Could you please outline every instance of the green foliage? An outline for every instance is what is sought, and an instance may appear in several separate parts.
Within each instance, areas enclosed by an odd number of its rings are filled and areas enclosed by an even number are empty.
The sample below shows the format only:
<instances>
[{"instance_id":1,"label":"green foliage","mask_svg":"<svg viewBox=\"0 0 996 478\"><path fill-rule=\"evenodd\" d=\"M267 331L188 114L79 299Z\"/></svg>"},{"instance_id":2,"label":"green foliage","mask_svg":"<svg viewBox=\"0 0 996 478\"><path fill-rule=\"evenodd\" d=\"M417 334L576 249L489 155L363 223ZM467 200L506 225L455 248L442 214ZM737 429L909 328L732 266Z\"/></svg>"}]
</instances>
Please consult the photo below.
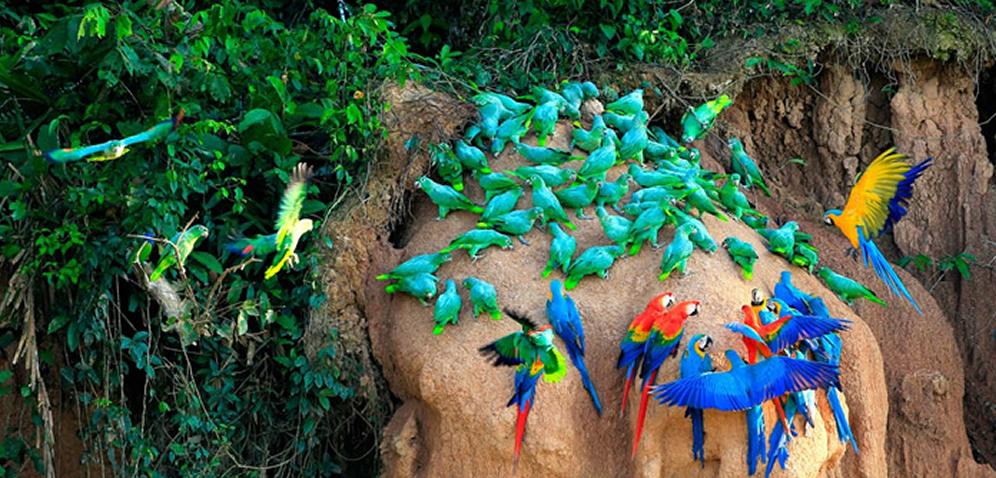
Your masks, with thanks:
<instances>
[{"instance_id":1,"label":"green foliage","mask_svg":"<svg viewBox=\"0 0 996 478\"><path fill-rule=\"evenodd\" d=\"M0 6L0 206L0 285L12 277L31 278L5 290L0 300L31 295L41 355L63 350L66 359L51 364L86 415L82 436L88 444L89 461L107 464L117 475L172 476L262 475L255 467L273 467L266 475L325 476L344 471L341 455L360 456L372 446L372 429L382 417L355 415L364 405L353 403L360 373L340 351L334 330L313 358L305 354L302 339L309 311L325 301L318 284L317 256L321 215L350 188L362 188L367 165L385 133L379 117L385 108L373 92L382 80L406 81L414 75L406 41L392 30L387 13L370 6L355 9L347 20L313 7L281 21L284 11L257 6L261 2L227 0L194 8L184 2L125 1L117 4ZM263 282L264 261L246 261L223 250L231 235L271 233L279 199L292 167L303 160L320 170L302 213L316 220L316 229L304 238L301 266ZM186 262L186 275L167 272L186 308L181 316L167 320L157 299L146 292L135 258L148 233L164 241L190 222L204 224L212 232ZM92 144L136 133L183 110L187 118L163 143L138 145L116 161L49 165L39 154L43 150ZM0 446L4 464L27 463L33 440ZM27 326L13 308L0 309L0 324L17 329ZM29 400L40 391L24 386Z\"/></svg>"},{"instance_id":2,"label":"green foliage","mask_svg":"<svg viewBox=\"0 0 996 478\"><path fill-rule=\"evenodd\" d=\"M971 276L971 267L978 265L977 259L973 254L966 252L934 259L924 254L918 254L914 256L904 256L897 262L900 267L906 268L912 264L920 272L926 274L929 279L930 286L928 290L932 291L950 272L956 271L962 280L969 280Z\"/></svg>"}]
</instances>

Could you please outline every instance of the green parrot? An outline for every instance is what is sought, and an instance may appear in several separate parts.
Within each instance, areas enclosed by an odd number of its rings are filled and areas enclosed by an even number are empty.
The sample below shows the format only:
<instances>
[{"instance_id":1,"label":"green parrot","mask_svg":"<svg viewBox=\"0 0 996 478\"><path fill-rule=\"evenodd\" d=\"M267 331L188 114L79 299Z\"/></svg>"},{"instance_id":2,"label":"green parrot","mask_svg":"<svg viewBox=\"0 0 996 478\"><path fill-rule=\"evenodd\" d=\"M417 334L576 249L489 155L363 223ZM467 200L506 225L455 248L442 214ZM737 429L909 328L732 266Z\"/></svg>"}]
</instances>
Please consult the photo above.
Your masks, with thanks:
<instances>
[{"instance_id":1,"label":"green parrot","mask_svg":"<svg viewBox=\"0 0 996 478\"><path fill-rule=\"evenodd\" d=\"M516 101L510 97L502 94L486 92L483 92L471 97L472 102L478 106L482 106L490 104L496 104L504 110L508 112L508 116L522 115L528 112L532 108L529 104Z\"/></svg>"},{"instance_id":2,"label":"green parrot","mask_svg":"<svg viewBox=\"0 0 996 478\"><path fill-rule=\"evenodd\" d=\"M547 187L541 177L535 176L529 180L532 187L532 193L531 198L534 207L538 207L542 209L544 214L541 220L543 225L550 221L560 222L565 224L570 230L576 230L577 228L568 218L559 200L553 191Z\"/></svg>"},{"instance_id":3,"label":"green parrot","mask_svg":"<svg viewBox=\"0 0 996 478\"><path fill-rule=\"evenodd\" d=\"M518 143L521 138L527 134L528 130L526 123L529 118L529 114L527 114L507 119L500 123L491 146L491 153L497 155L501 153L508 142Z\"/></svg>"},{"instance_id":4,"label":"green parrot","mask_svg":"<svg viewBox=\"0 0 996 478\"><path fill-rule=\"evenodd\" d=\"M624 173L619 176L614 182L602 182L595 200L595 205L600 206L609 205L615 212L623 213L618 204L629 191L629 183L632 177L628 174Z\"/></svg>"},{"instance_id":5,"label":"green parrot","mask_svg":"<svg viewBox=\"0 0 996 478\"><path fill-rule=\"evenodd\" d=\"M512 247L512 241L510 237L490 229L473 229L462 234L456 238L445 248L439 252L448 253L458 249L465 249L473 261L477 260L481 251L492 246L498 246L504 249L508 249Z\"/></svg>"},{"instance_id":6,"label":"green parrot","mask_svg":"<svg viewBox=\"0 0 996 478\"><path fill-rule=\"evenodd\" d=\"M688 223L690 229L689 238L693 243L697 247L708 253L712 253L718 250L718 245L710 235L704 223L692 216L679 210L675 210L674 214L676 222L680 226Z\"/></svg>"},{"instance_id":7,"label":"green parrot","mask_svg":"<svg viewBox=\"0 0 996 478\"><path fill-rule=\"evenodd\" d=\"M590 81L586 81L581 84L583 95L586 100L590 99L594 99L599 97L599 91L596 85Z\"/></svg>"},{"instance_id":8,"label":"green parrot","mask_svg":"<svg viewBox=\"0 0 996 478\"><path fill-rule=\"evenodd\" d=\"M823 281L831 291L835 293L838 297L850 306L857 299L864 298L870 301L883 306L887 306L886 302L878 298L876 294L858 282L845 276L836 273L827 267L823 266L819 270L817 274Z\"/></svg>"},{"instance_id":9,"label":"green parrot","mask_svg":"<svg viewBox=\"0 0 996 478\"><path fill-rule=\"evenodd\" d=\"M739 189L738 185L740 177L738 173L732 173L719 191L718 197L721 204L737 219L741 219L745 213L754 213L753 207L750 203L745 194Z\"/></svg>"},{"instance_id":10,"label":"green parrot","mask_svg":"<svg viewBox=\"0 0 996 478\"><path fill-rule=\"evenodd\" d=\"M424 306L428 305L427 301L432 299L435 295L437 291L436 287L437 277L429 273L419 273L411 275L405 276L397 281L385 287L386 293L391 294L398 292L403 292L417 299Z\"/></svg>"},{"instance_id":11,"label":"green parrot","mask_svg":"<svg viewBox=\"0 0 996 478\"><path fill-rule=\"evenodd\" d=\"M532 98L537 105L542 105L548 103L553 103L557 113L565 116L571 119L576 120L580 118L580 111L577 107L560 94L545 88L535 86L532 90Z\"/></svg>"},{"instance_id":12,"label":"green parrot","mask_svg":"<svg viewBox=\"0 0 996 478\"><path fill-rule=\"evenodd\" d=\"M584 99L584 92L580 83L576 82L566 82L561 88L560 94L570 105L574 109L579 109L581 104Z\"/></svg>"},{"instance_id":13,"label":"green parrot","mask_svg":"<svg viewBox=\"0 0 996 478\"><path fill-rule=\"evenodd\" d=\"M462 306L462 301L457 288L455 281L447 278L445 291L437 297L433 313L435 324L433 331L435 335L441 334L447 325L453 325L457 324Z\"/></svg>"},{"instance_id":14,"label":"green parrot","mask_svg":"<svg viewBox=\"0 0 996 478\"><path fill-rule=\"evenodd\" d=\"M118 140L113 140L98 144L74 148L56 149L48 151L43 155L47 161L54 164L64 164L85 159L90 162L107 161L116 159L127 153L132 145L150 141L157 141L164 138L180 124L184 114L182 109L177 117L159 123L143 132Z\"/></svg>"},{"instance_id":15,"label":"green parrot","mask_svg":"<svg viewBox=\"0 0 996 478\"><path fill-rule=\"evenodd\" d=\"M558 117L558 111L557 104L553 102L547 102L539 105L535 108L532 118L532 124L535 129L537 138L537 145L541 147L545 146L548 138L554 134Z\"/></svg>"},{"instance_id":16,"label":"green parrot","mask_svg":"<svg viewBox=\"0 0 996 478\"><path fill-rule=\"evenodd\" d=\"M376 276L376 280L380 281L389 280L396 280L406 276L422 273L435 273L444 263L449 262L452 258L451 254L442 252L438 252L415 256L400 264L387 273Z\"/></svg>"},{"instance_id":17,"label":"green parrot","mask_svg":"<svg viewBox=\"0 0 996 478\"><path fill-rule=\"evenodd\" d=\"M572 132L572 137L571 148L577 148L587 152L591 152L598 148L602 145L603 134L607 127L601 115L595 115L592 121L592 126L591 130L585 130L579 127L574 128Z\"/></svg>"},{"instance_id":18,"label":"green parrot","mask_svg":"<svg viewBox=\"0 0 996 478\"><path fill-rule=\"evenodd\" d=\"M769 198L771 195L767 185L757 165L752 158L748 156L740 139L732 137L727 141L731 150L731 169L740 176L741 183L748 189L756 186L762 190Z\"/></svg>"},{"instance_id":19,"label":"green parrot","mask_svg":"<svg viewBox=\"0 0 996 478\"><path fill-rule=\"evenodd\" d=\"M634 115L644 110L643 93L643 89L635 89L632 92L605 106L605 111L623 115Z\"/></svg>"},{"instance_id":20,"label":"green parrot","mask_svg":"<svg viewBox=\"0 0 996 478\"><path fill-rule=\"evenodd\" d=\"M473 277L469 277L463 280L464 287L470 291L470 300L473 307L473 315L475 319L482 313L486 313L496 320L501 319L501 312L497 304L497 295L496 290L493 285L483 280Z\"/></svg>"},{"instance_id":21,"label":"green parrot","mask_svg":"<svg viewBox=\"0 0 996 478\"><path fill-rule=\"evenodd\" d=\"M609 112L604 112L602 115L604 120L607 125L617 130L624 135L634 129L641 126L646 127L649 120L649 116L645 111L641 111L634 115L619 115Z\"/></svg>"},{"instance_id":22,"label":"green parrot","mask_svg":"<svg viewBox=\"0 0 996 478\"><path fill-rule=\"evenodd\" d=\"M270 267L264 272L264 278L269 279L278 273L286 263L296 262L297 258L295 251L300 238L313 228L313 221L307 218L301 219L300 214L306 195L308 182L312 174L311 168L305 163L299 163L295 168L281 198L276 224L277 232L269 235L261 235L251 239L241 239L227 245L226 249L244 256L251 255L258 257L275 251L277 252Z\"/></svg>"},{"instance_id":23,"label":"green parrot","mask_svg":"<svg viewBox=\"0 0 996 478\"><path fill-rule=\"evenodd\" d=\"M483 211L483 207L477 205L464 195L450 187L435 182L426 176L422 176L416 182L416 186L421 188L437 206L439 211L438 218L440 220L444 219L451 210L467 210L479 215Z\"/></svg>"},{"instance_id":24,"label":"green parrot","mask_svg":"<svg viewBox=\"0 0 996 478\"><path fill-rule=\"evenodd\" d=\"M678 158L679 150L659 142L651 140L648 140L644 153L645 157L655 162L660 162L664 161L669 162L673 161Z\"/></svg>"},{"instance_id":25,"label":"green parrot","mask_svg":"<svg viewBox=\"0 0 996 478\"><path fill-rule=\"evenodd\" d=\"M592 205L603 181L588 181L556 191L555 194L563 207L574 210L578 219L583 220L592 219L584 214L584 208Z\"/></svg>"},{"instance_id":26,"label":"green parrot","mask_svg":"<svg viewBox=\"0 0 996 478\"><path fill-rule=\"evenodd\" d=\"M596 206L596 214L599 220L607 238L621 247L626 247L631 239L630 233L632 226L632 221L622 216L609 214L603 206Z\"/></svg>"},{"instance_id":27,"label":"green parrot","mask_svg":"<svg viewBox=\"0 0 996 478\"><path fill-rule=\"evenodd\" d=\"M641 163L644 161L644 151L648 146L649 140L646 125L638 122L624 134L621 140L621 145L619 149L619 160L622 161L633 159ZM645 115L642 111L640 114Z\"/></svg>"},{"instance_id":28,"label":"green parrot","mask_svg":"<svg viewBox=\"0 0 996 478\"><path fill-rule=\"evenodd\" d=\"M685 181L685 192L683 197L687 209L695 208L698 212L700 219L704 213L708 213L725 222L728 221L725 215L721 213L715 205L705 189L693 180Z\"/></svg>"},{"instance_id":29,"label":"green parrot","mask_svg":"<svg viewBox=\"0 0 996 478\"><path fill-rule=\"evenodd\" d=\"M616 146L607 133L603 132L602 145L590 153L581 166L578 171L577 176L579 180L586 181L592 179L603 181L605 179L607 171L613 167L618 158Z\"/></svg>"},{"instance_id":30,"label":"green parrot","mask_svg":"<svg viewBox=\"0 0 996 478\"><path fill-rule=\"evenodd\" d=\"M683 181L679 176L665 171L648 171L644 170L634 163L628 166L628 172L637 184L644 188L648 188L656 186L664 186L672 188L683 187Z\"/></svg>"},{"instance_id":31,"label":"green parrot","mask_svg":"<svg viewBox=\"0 0 996 478\"><path fill-rule=\"evenodd\" d=\"M603 279L607 278L608 274L607 270L611 267L616 259L625 253L625 249L617 245L599 246L591 247L580 254L578 258L573 261L567 273L567 277L565 281L565 287L568 291L574 289L583 277L596 274Z\"/></svg>"},{"instance_id":32,"label":"green parrot","mask_svg":"<svg viewBox=\"0 0 996 478\"><path fill-rule=\"evenodd\" d=\"M490 223L493 219L510 212L514 210L519 200L523 193L522 189L512 189L504 192L495 196L487 202L480 218L482 223Z\"/></svg>"},{"instance_id":33,"label":"green parrot","mask_svg":"<svg viewBox=\"0 0 996 478\"><path fill-rule=\"evenodd\" d=\"M549 259L541 277L545 278L549 276L551 272L559 267L566 274L569 269L573 256L576 250L576 240L569 234L565 232L555 223L550 223L548 227L552 237L549 252Z\"/></svg>"},{"instance_id":34,"label":"green parrot","mask_svg":"<svg viewBox=\"0 0 996 478\"><path fill-rule=\"evenodd\" d=\"M733 103L727 95L722 95L717 98L707 102L693 109L689 108L682 118L681 121L683 127L682 140L683 144L688 144L698 139L702 139L713 125L719 114L727 107Z\"/></svg>"},{"instance_id":35,"label":"green parrot","mask_svg":"<svg viewBox=\"0 0 996 478\"><path fill-rule=\"evenodd\" d=\"M455 144L455 154L464 168L470 170L479 171L484 174L492 173L488 165L487 158L484 152L478 148L467 143L462 140L457 140Z\"/></svg>"},{"instance_id":36,"label":"green parrot","mask_svg":"<svg viewBox=\"0 0 996 478\"><path fill-rule=\"evenodd\" d=\"M528 209L512 211L497 217L487 223L483 222L476 224L480 228L486 228L494 226L494 228L503 233L513 235L524 245L529 246L528 242L524 239L524 235L531 231L536 220L543 218L543 209L536 207Z\"/></svg>"},{"instance_id":37,"label":"green parrot","mask_svg":"<svg viewBox=\"0 0 996 478\"><path fill-rule=\"evenodd\" d=\"M662 255L660 281L666 280L675 269L679 270L682 274L686 274L687 261L694 251L694 245L689 238L690 233L694 230L692 226L688 224L684 224L676 229L675 236Z\"/></svg>"},{"instance_id":38,"label":"green parrot","mask_svg":"<svg viewBox=\"0 0 996 478\"><path fill-rule=\"evenodd\" d=\"M793 259L790 261L795 265L808 270L811 274L819 261L817 248L809 244L797 241L795 245Z\"/></svg>"},{"instance_id":39,"label":"green parrot","mask_svg":"<svg viewBox=\"0 0 996 478\"><path fill-rule=\"evenodd\" d=\"M210 235L208 229L202 225L194 225L187 229L174 235L166 246L166 249L156 267L149 277L149 282L154 282L158 280L166 270L175 265L179 264L181 268L192 251L200 240Z\"/></svg>"},{"instance_id":40,"label":"green parrot","mask_svg":"<svg viewBox=\"0 0 996 478\"><path fill-rule=\"evenodd\" d=\"M515 145L518 152L522 157L533 163L540 164L559 166L578 157L572 157L570 151L563 151L545 147L532 146L522 143L516 143Z\"/></svg>"},{"instance_id":41,"label":"green parrot","mask_svg":"<svg viewBox=\"0 0 996 478\"><path fill-rule=\"evenodd\" d=\"M731 236L724 239L722 243L723 248L727 251L733 262L740 266L745 280L752 280L753 266L758 259L758 255L750 243L741 240L735 237Z\"/></svg>"},{"instance_id":42,"label":"green parrot","mask_svg":"<svg viewBox=\"0 0 996 478\"><path fill-rule=\"evenodd\" d=\"M485 200L490 201L495 195L514 190L522 191L521 185L514 179L505 174L498 172L493 172L488 174L475 174L480 186L485 192Z\"/></svg>"},{"instance_id":43,"label":"green parrot","mask_svg":"<svg viewBox=\"0 0 996 478\"><path fill-rule=\"evenodd\" d=\"M480 118L479 122L473 126L479 129L479 134L483 137L489 139L494 139L497 135L500 124L503 118L503 114L508 111L503 108L500 103L488 103L479 107L478 111Z\"/></svg>"},{"instance_id":44,"label":"green parrot","mask_svg":"<svg viewBox=\"0 0 996 478\"><path fill-rule=\"evenodd\" d=\"M795 234L798 230L798 224L794 221L789 221L781 227L777 229L758 229L757 232L766 239L769 251L782 256L791 261L794 256Z\"/></svg>"},{"instance_id":45,"label":"green parrot","mask_svg":"<svg viewBox=\"0 0 996 478\"><path fill-rule=\"evenodd\" d=\"M753 229L758 230L766 228L769 220L768 217L760 213L744 215L742 219L743 219L744 223Z\"/></svg>"},{"instance_id":46,"label":"green parrot","mask_svg":"<svg viewBox=\"0 0 996 478\"><path fill-rule=\"evenodd\" d=\"M519 167L512 171L506 171L507 173L524 180L528 180L533 176L540 176L548 187L558 187L573 182L577 175L573 169L569 168L559 168L555 166L547 164L539 164L541 165Z\"/></svg>"},{"instance_id":47,"label":"green parrot","mask_svg":"<svg viewBox=\"0 0 996 478\"><path fill-rule=\"evenodd\" d=\"M449 144L445 143L429 146L431 159L437 170L441 178L453 186L456 191L462 191L464 187L463 180L463 166L452 150Z\"/></svg>"},{"instance_id":48,"label":"green parrot","mask_svg":"<svg viewBox=\"0 0 996 478\"><path fill-rule=\"evenodd\" d=\"M650 207L642 211L632 223L632 228L629 234L632 242L629 252L631 256L638 254L644 242L650 241L652 247L656 249L660 247L658 240L658 233L660 229L668 220L668 216L664 209L660 207Z\"/></svg>"}]
</instances>

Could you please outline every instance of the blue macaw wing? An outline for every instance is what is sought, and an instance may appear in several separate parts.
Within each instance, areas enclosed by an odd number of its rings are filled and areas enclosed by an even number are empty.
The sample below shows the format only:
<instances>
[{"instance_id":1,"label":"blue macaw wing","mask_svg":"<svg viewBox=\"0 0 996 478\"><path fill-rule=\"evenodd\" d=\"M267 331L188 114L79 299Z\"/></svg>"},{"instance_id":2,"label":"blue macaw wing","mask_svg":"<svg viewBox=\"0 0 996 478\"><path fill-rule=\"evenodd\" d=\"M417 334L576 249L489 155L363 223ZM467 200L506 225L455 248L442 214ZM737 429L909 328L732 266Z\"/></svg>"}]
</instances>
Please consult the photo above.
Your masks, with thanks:
<instances>
[{"instance_id":1,"label":"blue macaw wing","mask_svg":"<svg viewBox=\"0 0 996 478\"><path fill-rule=\"evenodd\" d=\"M752 365L733 369L727 372L708 373L695 377L681 379L654 387L654 395L661 404L699 408L712 408L724 411L736 411L745 410L784 394L823 386L834 385L839 382L839 367L827 364L776 356Z\"/></svg>"},{"instance_id":2,"label":"blue macaw wing","mask_svg":"<svg viewBox=\"0 0 996 478\"><path fill-rule=\"evenodd\" d=\"M828 334L845 330L850 326L849 320L803 315L797 315L784 322L771 340L766 342L773 353L777 353L795 344L802 339L816 338Z\"/></svg>"},{"instance_id":3,"label":"blue macaw wing","mask_svg":"<svg viewBox=\"0 0 996 478\"><path fill-rule=\"evenodd\" d=\"M585 355L585 344L584 331L579 312L575 303L572 298L566 297L568 317L569 317L569 324L574 330L577 337L579 348L582 355Z\"/></svg>"},{"instance_id":4,"label":"blue macaw wing","mask_svg":"<svg viewBox=\"0 0 996 478\"><path fill-rule=\"evenodd\" d=\"M893 269L888 261L873 242L869 239L865 238L863 230L859 225L857 229L859 241L859 247L861 251L865 267L871 263L876 273L880 278L888 287L893 294L907 299L919 314L923 316L923 313Z\"/></svg>"},{"instance_id":5,"label":"blue macaw wing","mask_svg":"<svg viewBox=\"0 0 996 478\"><path fill-rule=\"evenodd\" d=\"M518 405L519 409L523 409L525 405L533 400L536 386L541 374L540 373L532 374L530 368L531 367L523 366L516 369L515 380L515 390L513 395L506 406Z\"/></svg>"},{"instance_id":6,"label":"blue macaw wing","mask_svg":"<svg viewBox=\"0 0 996 478\"><path fill-rule=\"evenodd\" d=\"M912 190L913 184L920 175L932 164L933 158L929 157L924 160L904 173L904 179L898 183L895 195L889 200L888 207L888 215L882 228L876 236L880 236L889 232L895 224L905 216L907 212L908 201L912 196Z\"/></svg>"},{"instance_id":7,"label":"blue macaw wing","mask_svg":"<svg viewBox=\"0 0 996 478\"><path fill-rule=\"evenodd\" d=\"M724 325L728 329L732 331L740 334L746 337L754 340L758 342L765 343L764 339L759 335L757 331L743 323L728 323Z\"/></svg>"}]
</instances>

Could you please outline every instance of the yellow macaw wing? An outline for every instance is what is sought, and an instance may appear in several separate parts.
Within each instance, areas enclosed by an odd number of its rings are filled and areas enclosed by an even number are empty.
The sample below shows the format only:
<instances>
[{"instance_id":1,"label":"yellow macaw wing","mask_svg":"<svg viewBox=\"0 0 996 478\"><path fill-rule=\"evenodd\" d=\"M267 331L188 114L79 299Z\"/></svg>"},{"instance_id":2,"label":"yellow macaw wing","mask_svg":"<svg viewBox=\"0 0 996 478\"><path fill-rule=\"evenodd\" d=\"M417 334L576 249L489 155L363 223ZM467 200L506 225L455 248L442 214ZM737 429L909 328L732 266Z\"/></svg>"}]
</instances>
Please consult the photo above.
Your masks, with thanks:
<instances>
[{"instance_id":1,"label":"yellow macaw wing","mask_svg":"<svg viewBox=\"0 0 996 478\"><path fill-rule=\"evenodd\" d=\"M866 237L875 237L883 228L889 215L889 203L896 194L898 184L905 179L905 173L910 170L910 165L903 160L908 156L901 153L896 153L894 148L890 148L876 157L860 177L852 189L842 215L852 217L856 226L860 224L865 232Z\"/></svg>"},{"instance_id":2,"label":"yellow macaw wing","mask_svg":"<svg viewBox=\"0 0 996 478\"><path fill-rule=\"evenodd\" d=\"M279 245L292 232L299 218L306 192L307 182L311 175L311 169L306 163L299 163L295 168L292 174L291 180L287 186L282 197L279 208L278 217L276 222L277 234L276 241Z\"/></svg>"}]
</instances>

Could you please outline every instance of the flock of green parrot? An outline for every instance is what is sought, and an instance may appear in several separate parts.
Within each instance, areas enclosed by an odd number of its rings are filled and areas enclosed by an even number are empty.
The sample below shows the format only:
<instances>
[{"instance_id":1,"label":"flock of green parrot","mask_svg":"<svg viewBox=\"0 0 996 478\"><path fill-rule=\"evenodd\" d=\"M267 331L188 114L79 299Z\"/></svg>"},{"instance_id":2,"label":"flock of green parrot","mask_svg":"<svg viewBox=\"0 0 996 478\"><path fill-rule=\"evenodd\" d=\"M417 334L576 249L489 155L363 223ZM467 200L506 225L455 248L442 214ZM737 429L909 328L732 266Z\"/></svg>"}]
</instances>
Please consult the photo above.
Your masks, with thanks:
<instances>
[{"instance_id":1,"label":"flock of green parrot","mask_svg":"<svg viewBox=\"0 0 996 478\"><path fill-rule=\"evenodd\" d=\"M301 237L313 228L313 220L299 217L307 191L307 185L312 175L312 169L306 163L299 163L294 168L290 180L283 193L275 226L278 231L268 235L261 235L251 238L234 238L225 249L240 256L264 257L275 252L271 265L264 273L264 279L271 279L287 264L293 265L297 260L296 249ZM43 155L51 164L65 164L82 160L91 162L117 159L126 154L131 146L145 142L153 142L164 139L180 125L184 115L182 110L176 117L159 123L146 131L118 140L113 140L94 145L48 151ZM151 257L153 243L164 242L166 247L160 248L158 263L147 279L151 282L159 281L166 271L175 267L182 269L188 257L201 240L209 236L209 229L200 223L189 226L178 232L168 240L158 240L154 234L143 234L146 240L138 249L133 259L138 262L145 262Z\"/></svg>"},{"instance_id":2,"label":"flock of green parrot","mask_svg":"<svg viewBox=\"0 0 996 478\"><path fill-rule=\"evenodd\" d=\"M731 174L720 174L700 168L699 151L690 144L704 137L731 100L725 95L688 110L681 120L681 142L649 123L640 88L609 102L585 130L580 123L583 104L600 96L594 83L566 82L558 92L539 87L519 99L487 91L473 97L480 118L459 141L429 146L432 161L443 184L423 175L416 184L438 208L439 221L455 210L480 215L477 227L463 233L438 252L414 256L376 279L389 282L385 292L410 294L426 306L434 299L435 335L457 323L463 303L454 279L445 280L445 291L437 296L437 270L463 248L474 262L490 247L512 248L515 240L527 247L526 235L535 229L549 232L549 258L541 277L560 271L564 280L552 279L546 309L549 325L540 325L525 315L498 305L496 287L474 276L464 279L475 317L483 311L500 320L503 311L523 328L480 348L498 366L514 366L514 393L507 405L517 407L514 462L518 463L528 415L534 405L539 378L555 383L567 374L567 363L555 344L555 335L563 341L599 416L603 407L584 363L585 345L581 316L574 300L566 294L588 275L604 278L617 259L638 254L645 242L662 251L659 280L664 281L676 270L684 274L695 248L711 254L720 248L701 219L707 214L726 222L729 216L752 227L764 240L768 250L812 274L820 261L818 251L794 221L769 227L769 218L758 212L743 189L770 195L768 184L738 138L729 138ZM632 320L621 342L617 368L626 370L622 407L624 413L631 384L639 374L641 397L632 450L637 451L650 395L669 406L683 406L693 425L693 458L704 462L703 410L745 411L748 431L748 468L751 475L766 460L768 475L776 462L785 467L795 414L802 414L811 427L817 389L824 389L833 412L839 439L858 449L840 401L840 332L847 329L850 321L831 317L823 301L794 287L786 270L768 300L755 288L750 305L743 306L744 321L726 327L741 336L748 355L746 363L734 350L725 351L730 370L715 371L708 353L713 338L698 334L687 343L680 363L680 379L655 386L662 363L680 351L685 321L701 310L698 300L677 301L671 293L659 294ZM854 186L845 209L826 212L824 219L842 232L893 293L919 308L873 241L905 216L914 182L932 162L930 158L913 167L901 160L906 157L888 150L873 161ZM886 306L869 288L824 266L815 273L846 304L861 298ZM758 255L749 241L731 236L720 243L749 281ZM577 251L574 220L598 220L609 243ZM512 170L492 171L486 150L497 157L508 145L529 164ZM570 146L566 151L546 146L562 116L573 122ZM780 419L770 435L766 453L762 404L771 401ZM467 174L482 187L485 202L479 205L463 193ZM673 239L665 246L657 241L663 227L674 227ZM625 172L610 180L610 169L629 163ZM537 146L520 142L531 132L537 136ZM519 209L528 187L530 205ZM584 211L593 207L594 217Z\"/></svg>"}]
</instances>

